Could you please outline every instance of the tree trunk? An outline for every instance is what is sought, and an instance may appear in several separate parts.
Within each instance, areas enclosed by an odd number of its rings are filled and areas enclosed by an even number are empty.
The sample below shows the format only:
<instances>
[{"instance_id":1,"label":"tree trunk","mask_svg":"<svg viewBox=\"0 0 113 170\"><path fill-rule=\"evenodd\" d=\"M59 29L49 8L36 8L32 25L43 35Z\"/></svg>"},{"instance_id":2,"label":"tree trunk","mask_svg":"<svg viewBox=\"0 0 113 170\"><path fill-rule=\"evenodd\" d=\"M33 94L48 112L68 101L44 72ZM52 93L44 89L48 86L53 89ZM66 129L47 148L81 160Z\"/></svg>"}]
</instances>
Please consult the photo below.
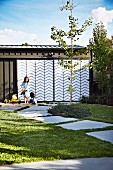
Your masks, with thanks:
<instances>
[{"instance_id":1,"label":"tree trunk","mask_svg":"<svg viewBox=\"0 0 113 170\"><path fill-rule=\"evenodd\" d=\"M73 90L72 83L72 56L71 58L71 62L70 75L70 105L72 102L72 90L73 92L72 88Z\"/></svg>"}]
</instances>

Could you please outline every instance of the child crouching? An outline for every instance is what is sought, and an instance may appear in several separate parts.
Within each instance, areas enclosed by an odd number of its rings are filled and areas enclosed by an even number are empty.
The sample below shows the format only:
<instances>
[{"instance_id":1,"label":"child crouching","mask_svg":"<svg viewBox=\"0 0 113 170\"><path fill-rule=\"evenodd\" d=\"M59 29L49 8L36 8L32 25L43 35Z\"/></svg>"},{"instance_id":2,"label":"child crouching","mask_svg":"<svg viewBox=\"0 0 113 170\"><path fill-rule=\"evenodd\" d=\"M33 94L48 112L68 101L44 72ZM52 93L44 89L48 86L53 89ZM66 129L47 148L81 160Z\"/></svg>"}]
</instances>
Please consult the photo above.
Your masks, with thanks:
<instances>
[{"instance_id":1,"label":"child crouching","mask_svg":"<svg viewBox=\"0 0 113 170\"><path fill-rule=\"evenodd\" d=\"M37 104L37 99L36 101L35 95L32 91L30 94L30 99L29 103L33 104Z\"/></svg>"}]
</instances>

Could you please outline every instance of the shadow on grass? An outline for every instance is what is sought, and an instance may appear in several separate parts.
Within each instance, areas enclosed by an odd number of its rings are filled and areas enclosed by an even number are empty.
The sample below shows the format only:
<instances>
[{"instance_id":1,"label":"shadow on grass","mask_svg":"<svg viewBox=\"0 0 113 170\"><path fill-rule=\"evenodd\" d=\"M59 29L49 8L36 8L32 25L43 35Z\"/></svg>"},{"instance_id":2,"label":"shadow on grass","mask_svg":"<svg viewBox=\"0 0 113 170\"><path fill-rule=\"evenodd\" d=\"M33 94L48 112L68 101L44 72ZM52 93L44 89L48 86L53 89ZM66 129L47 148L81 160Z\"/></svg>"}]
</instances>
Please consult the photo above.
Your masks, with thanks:
<instances>
[{"instance_id":1,"label":"shadow on grass","mask_svg":"<svg viewBox=\"0 0 113 170\"><path fill-rule=\"evenodd\" d=\"M30 119L25 118L27 119L9 119L5 118L7 119L2 119L0 120L6 122L7 120L7 123L13 125L13 124L17 124L17 126L21 126L19 125L26 126L34 126L33 122L34 123L38 125L38 126L42 124L44 125L42 121ZM29 120L31 120L31 124L30 121Z\"/></svg>"},{"instance_id":2,"label":"shadow on grass","mask_svg":"<svg viewBox=\"0 0 113 170\"><path fill-rule=\"evenodd\" d=\"M0 160L0 165L10 165L14 163L14 161L2 160Z\"/></svg>"},{"instance_id":3,"label":"shadow on grass","mask_svg":"<svg viewBox=\"0 0 113 170\"><path fill-rule=\"evenodd\" d=\"M10 162L15 163L27 162L36 161L46 160L63 159L64 159L91 157L112 156L113 150L112 144L96 139L85 134L85 132L81 131L75 131L63 129L60 127L55 126L51 124L48 124L44 123L34 120L27 119L20 117L16 116L15 114L11 114L9 118L8 119L9 114L5 120L4 116L6 115L2 115L2 119L0 121L1 125L1 129L0 136L1 134L0 143L1 141L0 146L2 148L1 153L1 161L3 161L3 164L9 164ZM14 118L12 117L15 116Z\"/></svg>"},{"instance_id":4,"label":"shadow on grass","mask_svg":"<svg viewBox=\"0 0 113 170\"><path fill-rule=\"evenodd\" d=\"M7 132L3 132L2 135L1 143L11 146L14 146L14 149L6 149L2 148L1 152L3 153L7 153L11 155L15 154L21 157L31 158L31 161L36 159L37 158L40 160L62 159L68 159L80 157L84 158L85 157L91 157L100 156L104 155L106 149L107 149L106 153L110 156L111 150L111 144L105 143L102 141L97 142L99 141L96 138L94 142L92 137L87 136L84 132L80 131L76 131L64 130L60 128L56 127L55 128L51 126L49 128L45 126L48 129L43 130L41 129L37 129L37 131L29 131L16 134ZM98 153L96 150L97 146L100 150ZM15 151L15 146L17 147ZM93 143L93 145L90 144ZM113 153L113 148L112 151Z\"/></svg>"}]
</instances>

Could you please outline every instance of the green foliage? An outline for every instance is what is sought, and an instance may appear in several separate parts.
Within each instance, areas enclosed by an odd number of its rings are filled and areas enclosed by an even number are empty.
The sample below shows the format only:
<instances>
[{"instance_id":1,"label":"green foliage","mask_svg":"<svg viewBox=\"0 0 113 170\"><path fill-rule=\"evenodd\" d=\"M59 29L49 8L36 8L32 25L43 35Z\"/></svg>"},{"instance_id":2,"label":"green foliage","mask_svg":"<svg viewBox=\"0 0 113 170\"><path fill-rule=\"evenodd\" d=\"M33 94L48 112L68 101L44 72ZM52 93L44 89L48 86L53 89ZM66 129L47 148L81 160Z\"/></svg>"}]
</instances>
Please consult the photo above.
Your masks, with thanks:
<instances>
[{"instance_id":1,"label":"green foliage","mask_svg":"<svg viewBox=\"0 0 113 170\"><path fill-rule=\"evenodd\" d=\"M112 95L108 95L104 94L102 95L92 95L88 97L84 96L82 96L81 101L82 103L95 104L101 104L113 106L113 96Z\"/></svg>"},{"instance_id":2,"label":"green foliage","mask_svg":"<svg viewBox=\"0 0 113 170\"><path fill-rule=\"evenodd\" d=\"M93 37L90 41L90 43L89 45L93 52L93 63L94 73L96 77L96 78L99 82L99 87L101 88L108 93L108 89L109 79L110 78L109 74L109 70L111 63L112 60L111 59L110 52L111 54L111 46L110 42L107 38L107 31L104 26L102 22L101 22L97 24L96 24L95 28L93 30Z\"/></svg>"},{"instance_id":3,"label":"green foliage","mask_svg":"<svg viewBox=\"0 0 113 170\"><path fill-rule=\"evenodd\" d=\"M78 28L78 18L73 17L72 12L75 6L74 7L73 2L71 5L70 1L67 1L66 5L61 8L61 10L66 9L66 10L70 10L70 14L68 18L69 18L69 26L68 24L69 30L67 31L65 31L61 29L57 29L54 25L51 29L51 38L58 43L59 43L59 47L60 46L63 48L68 59L70 59L70 65L68 62L68 64L62 61L61 60L61 64L64 68L68 68L70 71L70 84L68 89L70 93L70 103L72 100L72 94L73 90L74 90L72 86L73 78L72 78L74 73L73 70L75 70L76 66L77 65L73 65L72 60L75 55L79 55L85 53L87 53L87 49L84 48L84 50L82 49L76 51L76 50L73 49L76 47L76 42L82 34L86 29L86 28L92 24L92 19L90 18L83 23L81 27L82 28ZM68 46L67 40L70 40L70 46Z\"/></svg>"},{"instance_id":4,"label":"green foliage","mask_svg":"<svg viewBox=\"0 0 113 170\"><path fill-rule=\"evenodd\" d=\"M74 104L68 105L63 104L59 103L57 103L59 104L55 106L48 110L48 112L52 114L53 115L60 115L66 117L81 118L87 117L91 115L91 114L90 110L86 108L82 108Z\"/></svg>"},{"instance_id":5,"label":"green foliage","mask_svg":"<svg viewBox=\"0 0 113 170\"><path fill-rule=\"evenodd\" d=\"M67 43L65 39L65 38L70 39L72 39L75 43L78 40L80 35L82 35L82 34L86 29L86 28L92 24L92 20L90 18L84 22L84 24L80 27L82 28L77 28L78 23L75 21L78 21L78 19L73 18L75 17L69 16L69 31L67 32L63 31L65 30L57 29L57 28L53 26L51 29L51 38L57 42L58 42L61 47L65 50L65 54L69 57L73 56L72 57L75 55L75 54L70 47L68 47ZM81 51L84 52L81 49L79 53L79 50L78 52L78 56L81 52ZM71 44L74 48L76 45L77 44L73 45L75 44Z\"/></svg>"},{"instance_id":6,"label":"green foliage","mask_svg":"<svg viewBox=\"0 0 113 170\"><path fill-rule=\"evenodd\" d=\"M106 104L107 100L107 96L105 95L97 96L99 95L92 95L88 97L84 96L82 96L81 101L83 103L96 104Z\"/></svg>"},{"instance_id":7,"label":"green foliage","mask_svg":"<svg viewBox=\"0 0 113 170\"><path fill-rule=\"evenodd\" d=\"M30 45L26 42L22 44L22 46L26 46Z\"/></svg>"}]
</instances>

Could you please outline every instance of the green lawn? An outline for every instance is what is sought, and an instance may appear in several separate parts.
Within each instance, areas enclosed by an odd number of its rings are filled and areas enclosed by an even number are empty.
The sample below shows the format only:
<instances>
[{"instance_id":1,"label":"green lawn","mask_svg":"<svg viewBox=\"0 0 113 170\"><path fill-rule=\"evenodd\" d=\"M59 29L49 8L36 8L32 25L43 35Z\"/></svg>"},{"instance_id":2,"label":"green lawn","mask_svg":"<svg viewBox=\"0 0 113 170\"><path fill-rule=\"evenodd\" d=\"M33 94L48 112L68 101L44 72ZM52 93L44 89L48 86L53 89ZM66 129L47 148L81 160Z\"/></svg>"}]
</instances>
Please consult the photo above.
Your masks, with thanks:
<instances>
[{"instance_id":1,"label":"green lawn","mask_svg":"<svg viewBox=\"0 0 113 170\"><path fill-rule=\"evenodd\" d=\"M81 104L82 107L85 107L90 108L90 109L92 113L93 114L89 117L84 118L87 119L88 119L100 121L111 123L113 123L113 106L109 106L96 104Z\"/></svg>"},{"instance_id":2,"label":"green lawn","mask_svg":"<svg viewBox=\"0 0 113 170\"><path fill-rule=\"evenodd\" d=\"M46 160L69 159L73 158L96 157L104 157L109 156L109 157L113 156L113 145L108 142L102 141L93 137L86 135L84 131L80 130L80 131L67 130L54 125L44 123L34 120L30 120L20 116L16 113L4 111L0 111L0 165L7 164L18 163L36 161ZM92 112L92 116L88 117L88 119L105 121L113 124L113 107L110 107L98 105L81 105L90 108Z\"/></svg>"}]
</instances>

